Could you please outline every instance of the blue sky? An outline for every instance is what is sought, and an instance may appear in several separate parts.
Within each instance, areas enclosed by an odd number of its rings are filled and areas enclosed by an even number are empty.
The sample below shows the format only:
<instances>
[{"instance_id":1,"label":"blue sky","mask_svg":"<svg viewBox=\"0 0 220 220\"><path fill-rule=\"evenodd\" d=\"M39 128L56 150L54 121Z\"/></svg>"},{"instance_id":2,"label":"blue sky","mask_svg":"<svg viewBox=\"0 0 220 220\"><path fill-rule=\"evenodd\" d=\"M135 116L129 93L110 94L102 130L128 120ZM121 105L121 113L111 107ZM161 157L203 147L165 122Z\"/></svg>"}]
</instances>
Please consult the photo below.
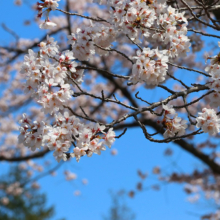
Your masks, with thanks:
<instances>
[{"instance_id":1,"label":"blue sky","mask_svg":"<svg viewBox=\"0 0 220 220\"><path fill-rule=\"evenodd\" d=\"M151 143L145 139L140 129L130 129L122 138L116 141L113 147L119 151L118 156L112 156L109 149L100 156L95 155L91 158L82 158L79 164L74 160L64 164L58 172L56 177L49 176L38 181L42 186L41 191L46 193L48 198L48 205L55 205L56 215L52 220L56 220L64 216L68 220L78 219L77 220L102 220L102 215L106 215L111 205L111 198L109 192L111 190L115 192L123 189L127 191L134 189L139 179L137 175L137 170L140 169L144 172L148 172L149 176L143 183L147 187L159 183L156 176L152 173L152 168L156 165L160 165L163 171L168 173L176 169L185 173L191 171L194 167L199 168L203 165L189 154L182 151L175 145L171 143L167 144L159 144ZM148 190L138 193L133 199L127 198L126 203L136 215L136 220L194 220L199 219L200 214L211 211L213 207L211 202L203 201L195 204L191 204L186 200L187 196L183 191L183 186L175 184L161 184L161 191ZM39 38L46 32L41 30L34 24L24 27L22 25L24 21L30 18L33 20L34 13L29 6L14 7L13 0L0 1L1 13L1 23L5 23L8 27L12 29L22 38ZM78 175L78 179L71 182L65 182L63 174L64 170L70 170ZM0 45L4 45L14 39L7 33L0 28ZM168 146L174 151L173 157L164 157L163 153ZM85 186L80 181L84 178L88 179L89 184ZM79 189L82 194L77 197L73 195L74 191ZM55 162L50 153L47 157L55 166ZM162 90L158 88L156 96L159 97ZM26 2L35 3L35 0L27 0ZM140 94L145 94L143 89ZM153 130L148 131L153 132Z\"/></svg>"}]
</instances>

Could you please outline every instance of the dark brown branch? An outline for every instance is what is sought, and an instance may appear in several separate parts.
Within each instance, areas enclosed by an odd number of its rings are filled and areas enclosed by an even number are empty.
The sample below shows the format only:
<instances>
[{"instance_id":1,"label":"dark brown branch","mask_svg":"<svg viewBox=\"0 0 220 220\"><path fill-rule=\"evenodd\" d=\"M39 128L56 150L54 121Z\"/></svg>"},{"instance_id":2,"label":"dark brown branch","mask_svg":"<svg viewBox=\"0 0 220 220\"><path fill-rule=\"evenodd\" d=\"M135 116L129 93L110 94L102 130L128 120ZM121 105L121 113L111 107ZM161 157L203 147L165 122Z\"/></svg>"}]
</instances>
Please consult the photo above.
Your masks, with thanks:
<instances>
[{"instance_id":1,"label":"dark brown branch","mask_svg":"<svg viewBox=\"0 0 220 220\"><path fill-rule=\"evenodd\" d=\"M198 70L193 69L178 65L168 62L169 65L182 69L184 69L190 71L196 72L206 76L208 77L212 77L210 75Z\"/></svg>"},{"instance_id":2,"label":"dark brown branch","mask_svg":"<svg viewBox=\"0 0 220 220\"><path fill-rule=\"evenodd\" d=\"M186 89L189 89L189 86L188 86L180 80L168 73L166 74L171 78L172 78L177 81L181 83Z\"/></svg>"},{"instance_id":3,"label":"dark brown branch","mask_svg":"<svg viewBox=\"0 0 220 220\"><path fill-rule=\"evenodd\" d=\"M68 15L76 16L84 18L98 22L103 22L110 23L104 19L99 19L87 16L82 15L77 13L71 13L60 9L56 9L56 10L64 13Z\"/></svg>"},{"instance_id":4,"label":"dark brown branch","mask_svg":"<svg viewBox=\"0 0 220 220\"><path fill-rule=\"evenodd\" d=\"M17 162L24 161L32 159L41 158L45 156L46 154L50 152L49 149L45 149L45 150L35 153L25 156L15 157L7 158L9 157L0 156L0 161L4 161Z\"/></svg>"},{"instance_id":5,"label":"dark brown branch","mask_svg":"<svg viewBox=\"0 0 220 220\"><path fill-rule=\"evenodd\" d=\"M194 85L194 87L190 87L189 89L183 91L177 92L174 94L170 96L162 101L156 102L151 105L147 107L142 108L137 111L134 112L126 115L115 121L107 125L107 126L111 126L110 127L125 120L130 117L134 117L134 116L146 111L150 111L157 107L162 105L163 104L167 105L166 104L170 101L175 99L179 97L182 97L191 93L192 93L204 90L208 90L210 88L204 85Z\"/></svg>"},{"instance_id":6,"label":"dark brown branch","mask_svg":"<svg viewBox=\"0 0 220 220\"><path fill-rule=\"evenodd\" d=\"M220 39L220 36L206 33L201 31L190 29L187 30L198 34L200 34L205 36L218 38Z\"/></svg>"},{"instance_id":7,"label":"dark brown branch","mask_svg":"<svg viewBox=\"0 0 220 220\"><path fill-rule=\"evenodd\" d=\"M194 100L194 101L188 103L181 106L173 106L173 108L184 108L193 104L197 102L206 96L214 92L215 91L209 91L209 92L203 95L199 98Z\"/></svg>"},{"instance_id":8,"label":"dark brown branch","mask_svg":"<svg viewBox=\"0 0 220 220\"><path fill-rule=\"evenodd\" d=\"M13 36L14 37L16 41L16 45L17 45L19 40L19 36L12 30L9 28L3 23L1 25L3 29Z\"/></svg>"},{"instance_id":9,"label":"dark brown branch","mask_svg":"<svg viewBox=\"0 0 220 220\"><path fill-rule=\"evenodd\" d=\"M197 158L209 167L214 173L219 174L220 174L220 165L218 164L212 159L207 155L195 148L195 147L193 144L189 143L183 139L182 139L172 142L178 145L181 148L191 154ZM161 134L165 133L164 132L164 129L161 128L160 124L157 123L157 122L150 119L143 119L139 121L146 126L149 126L153 128ZM116 126L114 126L114 130L119 130L125 128L133 128L139 126L138 122L134 122L130 123L120 124Z\"/></svg>"},{"instance_id":10,"label":"dark brown branch","mask_svg":"<svg viewBox=\"0 0 220 220\"><path fill-rule=\"evenodd\" d=\"M118 138L118 139L124 135L126 133L127 129L126 127L123 132L118 136L114 137L117 138Z\"/></svg>"},{"instance_id":11,"label":"dark brown branch","mask_svg":"<svg viewBox=\"0 0 220 220\"><path fill-rule=\"evenodd\" d=\"M197 15L194 14L193 11L189 5L184 1L186 0L180 0L189 10L191 14L194 18L196 20L205 25L213 28L214 29L219 30L219 28L210 24L206 22L205 22L199 18L198 19Z\"/></svg>"},{"instance_id":12,"label":"dark brown branch","mask_svg":"<svg viewBox=\"0 0 220 220\"><path fill-rule=\"evenodd\" d=\"M151 105L153 104L145 100L138 96L139 92L139 90L135 95L135 97L143 102L148 103L146 104Z\"/></svg>"}]
</instances>

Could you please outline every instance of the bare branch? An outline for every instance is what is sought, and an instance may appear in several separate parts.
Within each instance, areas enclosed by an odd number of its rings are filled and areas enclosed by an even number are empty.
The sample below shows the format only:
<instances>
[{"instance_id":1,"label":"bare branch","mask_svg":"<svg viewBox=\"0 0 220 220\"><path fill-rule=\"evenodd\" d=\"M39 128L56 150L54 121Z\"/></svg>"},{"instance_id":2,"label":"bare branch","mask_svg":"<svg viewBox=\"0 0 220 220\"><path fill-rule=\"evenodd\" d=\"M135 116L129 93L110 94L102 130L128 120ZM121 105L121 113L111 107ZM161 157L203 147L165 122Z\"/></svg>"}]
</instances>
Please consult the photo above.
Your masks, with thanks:
<instances>
[{"instance_id":1,"label":"bare branch","mask_svg":"<svg viewBox=\"0 0 220 220\"><path fill-rule=\"evenodd\" d=\"M105 22L109 23L109 22L103 19L99 19L87 16L82 15L77 13L71 13L60 9L56 9L56 10L64 13L68 15L77 16L91 20L98 22Z\"/></svg>"},{"instance_id":2,"label":"bare branch","mask_svg":"<svg viewBox=\"0 0 220 220\"><path fill-rule=\"evenodd\" d=\"M211 76L201 71L200 71L193 69L178 65L168 62L166 62L170 65L181 69L184 69L190 71L196 72L206 76L208 77L212 77Z\"/></svg>"},{"instance_id":3,"label":"bare branch","mask_svg":"<svg viewBox=\"0 0 220 220\"><path fill-rule=\"evenodd\" d=\"M135 63L128 57L128 56L121 52L115 49L111 48L104 48L100 46L99 46L96 44L93 45L95 46L102 50L111 52L112 51L116 52L124 57L128 60L133 64Z\"/></svg>"},{"instance_id":4,"label":"bare branch","mask_svg":"<svg viewBox=\"0 0 220 220\"><path fill-rule=\"evenodd\" d=\"M19 40L19 36L12 30L9 28L3 23L1 25L3 29L13 36L14 37L16 41L16 45L17 45Z\"/></svg>"},{"instance_id":5,"label":"bare branch","mask_svg":"<svg viewBox=\"0 0 220 220\"><path fill-rule=\"evenodd\" d=\"M187 30L198 34L199 34L210 37L214 37L220 39L220 36L206 33L201 31L190 29Z\"/></svg>"},{"instance_id":6,"label":"bare branch","mask_svg":"<svg viewBox=\"0 0 220 220\"><path fill-rule=\"evenodd\" d=\"M126 133L127 129L126 127L123 132L118 136L114 137L116 138L120 138L121 137Z\"/></svg>"},{"instance_id":7,"label":"bare branch","mask_svg":"<svg viewBox=\"0 0 220 220\"><path fill-rule=\"evenodd\" d=\"M189 10L191 14L194 18L195 19L201 23L205 25L213 28L214 29L219 30L219 28L210 24L205 22L197 17L193 12L193 11L189 5L184 1L186 0L180 0Z\"/></svg>"},{"instance_id":8,"label":"bare branch","mask_svg":"<svg viewBox=\"0 0 220 220\"><path fill-rule=\"evenodd\" d=\"M9 157L0 156L0 161L6 161L17 162L24 161L32 159L41 158L45 156L46 154L50 152L49 149L45 149L45 150L35 153L25 156L15 157L7 158Z\"/></svg>"}]
</instances>

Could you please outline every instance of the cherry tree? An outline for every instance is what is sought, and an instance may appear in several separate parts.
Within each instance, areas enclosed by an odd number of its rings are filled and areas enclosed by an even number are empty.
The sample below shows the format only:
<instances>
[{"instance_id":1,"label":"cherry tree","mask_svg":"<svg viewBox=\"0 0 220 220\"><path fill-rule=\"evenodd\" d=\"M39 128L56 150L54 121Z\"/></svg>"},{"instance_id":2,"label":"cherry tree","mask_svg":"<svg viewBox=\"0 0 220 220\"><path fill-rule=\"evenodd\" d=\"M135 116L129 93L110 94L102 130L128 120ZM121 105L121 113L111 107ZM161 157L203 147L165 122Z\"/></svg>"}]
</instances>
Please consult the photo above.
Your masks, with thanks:
<instances>
[{"instance_id":1,"label":"cherry tree","mask_svg":"<svg viewBox=\"0 0 220 220\"><path fill-rule=\"evenodd\" d=\"M0 49L1 57L1 81L9 84L3 92L0 103L1 117L1 129L2 145L0 149L0 160L10 162L27 161L26 169L37 167L33 159L42 157L52 151L54 158L54 164L67 163L73 160L81 163L95 154L102 155L119 138L126 139L126 130L137 126L146 139L146 143L152 142L161 143L173 143L198 159L207 166L200 170L194 170L189 174L172 173L170 176L155 170L160 177L160 181L185 183L187 192L195 194L195 200L200 193L205 195L207 199L213 198L218 205L220 200L219 191L219 179L220 171L218 141L220 129L220 121L218 109L220 102L220 58L218 38L218 31L220 30L219 15L220 6L219 1L191 0L122 0L78 1L70 0L63 1L57 0L42 0L35 5L37 17L36 21L40 29L48 29L48 33L39 40L20 39L13 30L3 24L3 28L15 37L15 41L8 46L2 45ZM208 214L202 219L220 219L220 210L215 213ZM155 95L153 101L149 102L147 94L153 94L160 90L161 97ZM14 111L25 106L24 113L13 115ZM67 179L75 179L74 173L66 172ZM207 38L213 41L213 47L205 43ZM197 138L201 136L207 139L201 144ZM145 175L139 172L139 176L145 180ZM154 133L149 133L149 128L155 129ZM183 80L182 74L187 75L187 79ZM19 134L15 132L19 123ZM202 57L198 62L197 56ZM15 3L20 4L20 0Z\"/></svg>"}]
</instances>

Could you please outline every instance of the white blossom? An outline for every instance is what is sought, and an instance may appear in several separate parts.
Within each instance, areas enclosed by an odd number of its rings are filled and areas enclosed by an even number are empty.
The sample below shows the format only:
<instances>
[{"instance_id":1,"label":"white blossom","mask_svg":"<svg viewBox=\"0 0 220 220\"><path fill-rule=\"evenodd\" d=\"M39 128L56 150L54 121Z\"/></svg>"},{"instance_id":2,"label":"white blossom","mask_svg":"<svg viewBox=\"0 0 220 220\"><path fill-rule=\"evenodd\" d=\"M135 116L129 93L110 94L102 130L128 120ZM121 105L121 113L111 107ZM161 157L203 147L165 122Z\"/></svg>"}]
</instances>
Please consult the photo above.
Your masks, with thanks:
<instances>
[{"instance_id":1,"label":"white blossom","mask_svg":"<svg viewBox=\"0 0 220 220\"><path fill-rule=\"evenodd\" d=\"M196 119L197 122L196 127L198 128L202 128L202 130L206 133L208 133L213 136L220 132L220 120L216 113L214 109L210 109L204 108L203 107L202 112L198 113L199 116Z\"/></svg>"},{"instance_id":2,"label":"white blossom","mask_svg":"<svg viewBox=\"0 0 220 220\"><path fill-rule=\"evenodd\" d=\"M131 82L135 84L138 82L144 82L148 85L157 85L165 80L166 73L168 68L167 61L168 63L168 56L166 55L167 51L166 50L160 51L157 49L150 50L149 48L144 48L142 52L140 51L137 52L137 56L133 58L136 59L136 64L133 65L132 71Z\"/></svg>"},{"instance_id":3,"label":"white blossom","mask_svg":"<svg viewBox=\"0 0 220 220\"><path fill-rule=\"evenodd\" d=\"M46 20L48 21L46 21L39 25L40 28L43 29L51 29L57 26L58 25L53 22Z\"/></svg>"},{"instance_id":4,"label":"white blossom","mask_svg":"<svg viewBox=\"0 0 220 220\"><path fill-rule=\"evenodd\" d=\"M165 111L163 122L163 124L166 129L166 130L163 135L165 137L163 138L176 137L181 136L185 134L185 131L188 126L187 125L187 121L185 120L183 120L179 117L178 116L174 109L172 107L174 106L168 105L163 105L163 108Z\"/></svg>"},{"instance_id":5,"label":"white blossom","mask_svg":"<svg viewBox=\"0 0 220 220\"><path fill-rule=\"evenodd\" d=\"M32 123L30 119L24 114L22 119L20 120L21 126L19 129L21 133L19 137L19 141L24 143L27 147L34 151L42 146L46 147L50 150L54 152L53 155L58 162L62 160L66 161L69 156L76 158L77 162L79 161L81 157L86 155L90 158L94 153L100 155L101 151L105 151L107 145L110 149L115 139L115 133L111 127L105 134L105 126L101 125L97 123L91 123L87 125L83 123L77 118L74 116L70 116L68 112L64 112L63 116L60 112L57 114L55 114L55 121L52 126L44 122L39 123L35 122ZM74 144L73 152L69 153L70 148L73 142Z\"/></svg>"}]
</instances>

